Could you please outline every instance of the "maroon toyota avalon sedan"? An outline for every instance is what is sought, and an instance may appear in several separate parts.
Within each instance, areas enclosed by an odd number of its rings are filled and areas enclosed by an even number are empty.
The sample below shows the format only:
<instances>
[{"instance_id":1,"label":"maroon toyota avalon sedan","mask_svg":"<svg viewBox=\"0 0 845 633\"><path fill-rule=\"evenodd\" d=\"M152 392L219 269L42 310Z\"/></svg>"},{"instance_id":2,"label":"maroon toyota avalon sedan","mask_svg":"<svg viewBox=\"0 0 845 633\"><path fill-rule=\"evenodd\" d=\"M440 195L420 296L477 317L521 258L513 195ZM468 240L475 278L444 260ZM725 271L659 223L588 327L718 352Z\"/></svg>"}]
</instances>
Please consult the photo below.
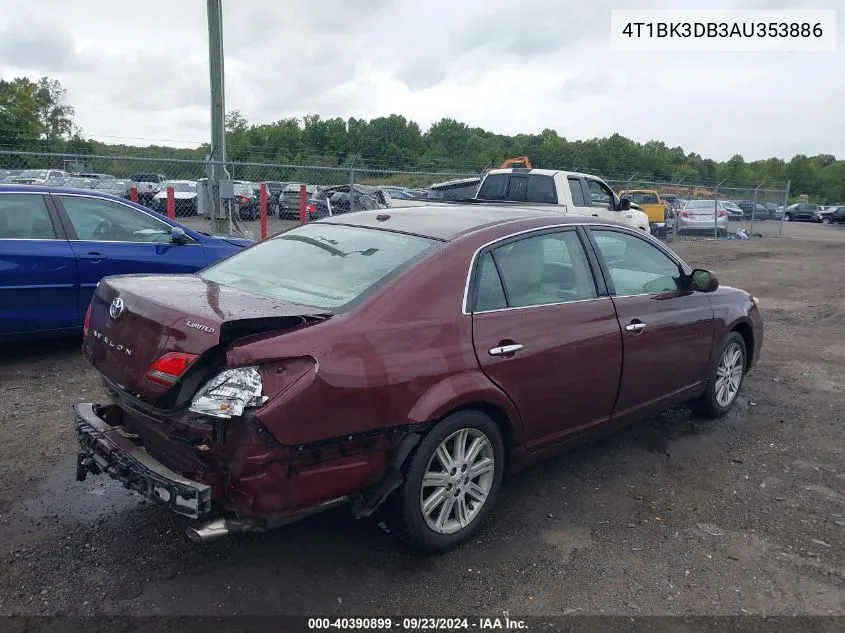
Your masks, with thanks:
<instances>
[{"instance_id":1,"label":"maroon toyota avalon sedan","mask_svg":"<svg viewBox=\"0 0 845 633\"><path fill-rule=\"evenodd\" d=\"M357 212L306 224L255 245L194 275L115 275L100 282L86 318L83 353L101 374L108 402L75 406L79 453L77 479L102 472L196 522L187 531L196 542L236 531L262 531L347 501L357 518L379 513L405 541L429 551L444 550L468 538L492 511L504 475L554 453L688 400L707 417L723 416L735 403L745 374L759 359L764 328L755 298L742 290L721 286L711 272L690 268L668 248L642 231L590 218L503 204L434 206Z\"/></svg>"}]
</instances>

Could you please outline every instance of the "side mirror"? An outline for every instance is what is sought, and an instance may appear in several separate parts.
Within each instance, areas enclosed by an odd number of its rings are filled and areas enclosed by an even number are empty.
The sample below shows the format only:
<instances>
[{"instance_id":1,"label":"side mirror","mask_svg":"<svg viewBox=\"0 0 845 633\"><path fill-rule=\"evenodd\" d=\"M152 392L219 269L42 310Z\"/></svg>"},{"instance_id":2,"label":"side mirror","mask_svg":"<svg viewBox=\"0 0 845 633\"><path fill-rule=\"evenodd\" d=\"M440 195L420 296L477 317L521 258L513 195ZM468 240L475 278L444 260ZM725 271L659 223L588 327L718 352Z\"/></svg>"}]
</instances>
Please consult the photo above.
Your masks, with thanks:
<instances>
[{"instance_id":1,"label":"side mirror","mask_svg":"<svg viewBox=\"0 0 845 633\"><path fill-rule=\"evenodd\" d=\"M694 269L691 275L691 286L693 290L704 292L713 292L719 288L719 282L717 278L712 272L702 269Z\"/></svg>"},{"instance_id":2,"label":"side mirror","mask_svg":"<svg viewBox=\"0 0 845 633\"><path fill-rule=\"evenodd\" d=\"M620 198L619 210L624 211L628 211L631 207L631 203L629 198Z\"/></svg>"},{"instance_id":3,"label":"side mirror","mask_svg":"<svg viewBox=\"0 0 845 633\"><path fill-rule=\"evenodd\" d=\"M171 238L174 243L182 245L187 243L190 240L184 230L180 227L172 227L171 232Z\"/></svg>"}]
</instances>

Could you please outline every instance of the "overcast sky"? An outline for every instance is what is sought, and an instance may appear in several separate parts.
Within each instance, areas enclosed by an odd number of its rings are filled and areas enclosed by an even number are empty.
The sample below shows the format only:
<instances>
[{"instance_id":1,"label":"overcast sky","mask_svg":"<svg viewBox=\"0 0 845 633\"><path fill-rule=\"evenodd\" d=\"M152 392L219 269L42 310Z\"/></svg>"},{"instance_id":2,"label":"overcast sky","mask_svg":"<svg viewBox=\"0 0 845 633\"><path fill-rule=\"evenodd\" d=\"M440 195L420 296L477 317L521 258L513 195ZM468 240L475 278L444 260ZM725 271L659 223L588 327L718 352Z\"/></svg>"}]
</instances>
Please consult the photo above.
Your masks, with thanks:
<instances>
[{"instance_id":1,"label":"overcast sky","mask_svg":"<svg viewBox=\"0 0 845 633\"><path fill-rule=\"evenodd\" d=\"M551 128L570 140L607 136L617 132L642 142L655 139L722 161L739 152L748 159L826 153L845 159L845 11L839 15L837 53L623 53L610 50L610 9L705 8L709 3L698 0L520 0L311 0L223 0L227 110L238 109L253 124L314 113L327 117L375 117L399 112L425 128L445 115L501 134L529 133ZM209 133L209 96L206 2L202 0L37 0L2 0L0 31L0 77L48 75L62 80L85 134L106 142L207 141ZM841 0L720 0L719 8L769 9L842 7Z\"/></svg>"}]
</instances>

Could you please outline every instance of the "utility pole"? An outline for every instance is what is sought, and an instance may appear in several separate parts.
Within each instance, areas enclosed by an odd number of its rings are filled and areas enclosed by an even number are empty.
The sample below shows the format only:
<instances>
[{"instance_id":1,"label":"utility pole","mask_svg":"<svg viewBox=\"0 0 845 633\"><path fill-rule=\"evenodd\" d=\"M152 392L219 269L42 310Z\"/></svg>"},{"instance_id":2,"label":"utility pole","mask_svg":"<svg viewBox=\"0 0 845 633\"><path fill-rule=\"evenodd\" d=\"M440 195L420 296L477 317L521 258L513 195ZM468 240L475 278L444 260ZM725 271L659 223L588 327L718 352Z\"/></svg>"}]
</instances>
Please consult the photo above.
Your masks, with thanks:
<instances>
[{"instance_id":1,"label":"utility pole","mask_svg":"<svg viewBox=\"0 0 845 633\"><path fill-rule=\"evenodd\" d=\"M221 198L220 181L229 179L225 171L226 150L225 139L224 59L222 25L222 0L207 0L207 15L209 38L209 57L211 108L211 148L209 153L207 166L209 213L213 234L229 233L230 204L226 202L226 195Z\"/></svg>"}]
</instances>

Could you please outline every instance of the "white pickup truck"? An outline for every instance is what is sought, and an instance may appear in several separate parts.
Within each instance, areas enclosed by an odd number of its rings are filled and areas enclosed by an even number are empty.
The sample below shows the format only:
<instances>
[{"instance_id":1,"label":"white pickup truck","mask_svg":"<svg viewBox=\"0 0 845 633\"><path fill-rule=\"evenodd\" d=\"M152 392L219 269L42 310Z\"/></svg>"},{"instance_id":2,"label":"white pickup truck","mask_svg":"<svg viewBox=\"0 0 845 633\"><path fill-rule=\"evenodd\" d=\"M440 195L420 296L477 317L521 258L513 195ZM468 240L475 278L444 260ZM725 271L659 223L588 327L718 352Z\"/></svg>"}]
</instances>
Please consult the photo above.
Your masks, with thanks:
<instances>
[{"instance_id":1,"label":"white pickup truck","mask_svg":"<svg viewBox=\"0 0 845 633\"><path fill-rule=\"evenodd\" d=\"M491 170L483 178L475 198L481 200L520 202L560 206L560 212L621 222L650 233L649 218L643 211L631 208L629 199L620 199L604 181L594 175L546 169L509 168Z\"/></svg>"}]
</instances>

